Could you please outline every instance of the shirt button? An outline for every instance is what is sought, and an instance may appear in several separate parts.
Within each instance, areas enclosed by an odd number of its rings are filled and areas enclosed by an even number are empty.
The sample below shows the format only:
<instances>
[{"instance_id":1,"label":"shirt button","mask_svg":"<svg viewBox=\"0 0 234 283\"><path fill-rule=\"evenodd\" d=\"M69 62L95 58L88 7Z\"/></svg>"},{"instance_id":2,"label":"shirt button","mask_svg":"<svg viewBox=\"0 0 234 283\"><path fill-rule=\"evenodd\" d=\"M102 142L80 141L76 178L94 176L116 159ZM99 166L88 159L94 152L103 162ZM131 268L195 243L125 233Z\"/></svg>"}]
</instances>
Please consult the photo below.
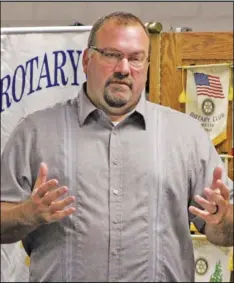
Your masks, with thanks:
<instances>
[{"instance_id":1,"label":"shirt button","mask_svg":"<svg viewBox=\"0 0 234 283\"><path fill-rule=\"evenodd\" d=\"M118 195L119 191L118 193L118 190L114 190L113 193L116 195Z\"/></svg>"},{"instance_id":2,"label":"shirt button","mask_svg":"<svg viewBox=\"0 0 234 283\"><path fill-rule=\"evenodd\" d=\"M117 218L113 220L113 223L116 224L118 223L118 219Z\"/></svg>"},{"instance_id":3,"label":"shirt button","mask_svg":"<svg viewBox=\"0 0 234 283\"><path fill-rule=\"evenodd\" d=\"M112 254L116 256L118 254L116 250L114 250L116 249L112 250Z\"/></svg>"},{"instance_id":4,"label":"shirt button","mask_svg":"<svg viewBox=\"0 0 234 283\"><path fill-rule=\"evenodd\" d=\"M117 135L117 134L116 130L113 130L113 135Z\"/></svg>"},{"instance_id":5,"label":"shirt button","mask_svg":"<svg viewBox=\"0 0 234 283\"><path fill-rule=\"evenodd\" d=\"M117 160L113 160L113 164L116 165L118 164L118 161Z\"/></svg>"}]
</instances>

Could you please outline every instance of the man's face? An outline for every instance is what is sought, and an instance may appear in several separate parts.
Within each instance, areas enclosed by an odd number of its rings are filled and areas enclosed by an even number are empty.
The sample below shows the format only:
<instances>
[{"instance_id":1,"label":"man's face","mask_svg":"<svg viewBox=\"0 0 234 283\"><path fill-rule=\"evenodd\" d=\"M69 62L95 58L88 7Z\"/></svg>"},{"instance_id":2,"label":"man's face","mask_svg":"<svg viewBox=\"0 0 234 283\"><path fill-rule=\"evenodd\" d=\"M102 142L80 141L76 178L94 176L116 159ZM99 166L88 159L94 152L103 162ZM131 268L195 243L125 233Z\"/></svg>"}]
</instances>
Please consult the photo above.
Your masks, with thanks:
<instances>
[{"instance_id":1,"label":"man's face","mask_svg":"<svg viewBox=\"0 0 234 283\"><path fill-rule=\"evenodd\" d=\"M120 116L125 114L133 108L137 103L144 88L147 79L149 40L143 28L139 24L135 24L125 26L116 24L113 20L109 20L102 26L96 34L95 46L98 50L93 49L85 50L83 58L83 69L87 76L87 92L89 97L96 106L104 111L109 115L113 115Z\"/></svg>"}]
</instances>

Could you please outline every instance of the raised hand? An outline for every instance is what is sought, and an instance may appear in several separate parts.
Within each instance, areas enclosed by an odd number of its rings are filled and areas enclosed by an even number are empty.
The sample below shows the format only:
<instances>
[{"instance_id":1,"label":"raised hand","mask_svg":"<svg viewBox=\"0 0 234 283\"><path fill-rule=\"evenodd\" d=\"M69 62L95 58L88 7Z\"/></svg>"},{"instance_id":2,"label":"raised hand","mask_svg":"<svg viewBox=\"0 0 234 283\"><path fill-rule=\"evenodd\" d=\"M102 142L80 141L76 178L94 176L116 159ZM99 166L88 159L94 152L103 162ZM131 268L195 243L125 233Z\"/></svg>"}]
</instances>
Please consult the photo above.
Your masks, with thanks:
<instances>
[{"instance_id":1,"label":"raised hand","mask_svg":"<svg viewBox=\"0 0 234 283\"><path fill-rule=\"evenodd\" d=\"M48 223L61 220L65 217L71 215L75 211L75 207L66 207L74 202L75 198L72 196L61 198L64 194L68 192L68 188L65 186L58 186L58 180L55 179L47 180L48 174L48 169L46 163L41 163L39 169L38 176L30 199L28 202L31 208L32 212L30 219L33 224L37 226L44 223Z\"/></svg>"},{"instance_id":2,"label":"raised hand","mask_svg":"<svg viewBox=\"0 0 234 283\"><path fill-rule=\"evenodd\" d=\"M195 200L204 210L199 209L193 206L189 206L189 211L193 214L198 216L208 223L217 224L221 223L225 216L228 211L230 195L229 197L229 188L221 181L222 175L222 168L216 167L213 173L213 179L212 183L210 187L204 188L204 192L206 199L197 194L194 198Z\"/></svg>"}]
</instances>

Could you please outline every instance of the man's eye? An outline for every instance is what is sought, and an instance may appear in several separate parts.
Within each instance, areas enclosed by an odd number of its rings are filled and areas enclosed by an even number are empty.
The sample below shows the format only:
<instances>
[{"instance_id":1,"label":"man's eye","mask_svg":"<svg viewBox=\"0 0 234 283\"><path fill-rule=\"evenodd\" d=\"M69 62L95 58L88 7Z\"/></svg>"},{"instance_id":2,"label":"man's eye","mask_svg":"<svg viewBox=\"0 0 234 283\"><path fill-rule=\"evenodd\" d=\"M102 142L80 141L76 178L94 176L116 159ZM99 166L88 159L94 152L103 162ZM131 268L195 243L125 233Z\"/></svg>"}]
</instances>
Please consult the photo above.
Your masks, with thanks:
<instances>
[{"instance_id":1,"label":"man's eye","mask_svg":"<svg viewBox=\"0 0 234 283\"><path fill-rule=\"evenodd\" d=\"M143 61L143 57L134 57L129 59L131 60L129 61L136 62L142 62Z\"/></svg>"},{"instance_id":2,"label":"man's eye","mask_svg":"<svg viewBox=\"0 0 234 283\"><path fill-rule=\"evenodd\" d=\"M104 55L109 58L119 58L121 55L117 53L109 52L105 52Z\"/></svg>"}]
</instances>

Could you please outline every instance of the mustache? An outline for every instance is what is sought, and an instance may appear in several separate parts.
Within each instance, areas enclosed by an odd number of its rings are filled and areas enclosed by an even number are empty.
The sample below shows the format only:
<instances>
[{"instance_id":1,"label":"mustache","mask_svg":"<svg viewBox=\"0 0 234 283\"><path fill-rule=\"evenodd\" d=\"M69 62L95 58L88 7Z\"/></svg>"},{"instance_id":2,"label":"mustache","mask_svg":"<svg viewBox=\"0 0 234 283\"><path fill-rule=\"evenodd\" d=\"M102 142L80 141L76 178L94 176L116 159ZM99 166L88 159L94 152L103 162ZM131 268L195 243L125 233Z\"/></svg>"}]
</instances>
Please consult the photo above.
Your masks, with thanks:
<instances>
[{"instance_id":1,"label":"mustache","mask_svg":"<svg viewBox=\"0 0 234 283\"><path fill-rule=\"evenodd\" d=\"M132 82L128 80L120 80L112 79L108 79L106 83L106 86L110 85L111 83L122 84L127 85L131 90L132 88Z\"/></svg>"}]
</instances>

